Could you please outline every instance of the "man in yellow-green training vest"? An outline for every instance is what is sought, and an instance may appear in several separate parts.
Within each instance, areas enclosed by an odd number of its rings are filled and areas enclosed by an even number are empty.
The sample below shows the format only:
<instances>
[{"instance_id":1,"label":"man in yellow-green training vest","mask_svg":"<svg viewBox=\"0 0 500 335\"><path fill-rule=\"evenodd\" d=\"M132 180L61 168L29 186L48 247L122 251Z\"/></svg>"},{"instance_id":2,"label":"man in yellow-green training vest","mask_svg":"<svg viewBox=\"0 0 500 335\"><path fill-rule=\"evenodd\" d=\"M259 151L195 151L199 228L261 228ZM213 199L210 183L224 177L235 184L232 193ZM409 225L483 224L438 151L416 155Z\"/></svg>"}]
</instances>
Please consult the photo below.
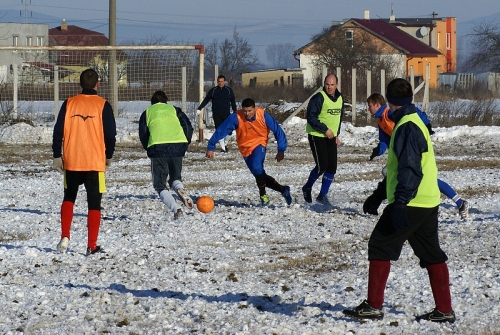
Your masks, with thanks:
<instances>
[{"instance_id":1,"label":"man in yellow-green training vest","mask_svg":"<svg viewBox=\"0 0 500 335\"><path fill-rule=\"evenodd\" d=\"M387 166L387 184L386 189L388 204L384 210L369 239L368 250L369 269L367 298L356 308L343 310L346 315L361 319L382 319L384 315L382 308L387 280L390 272L391 261L398 261L404 242L408 241L419 261L422 268L426 268L436 306L432 311L416 317L416 321L446 322L454 323L455 315L452 308L448 268L446 262L448 258L440 247L438 233L438 209L440 202L440 193L437 182L437 167L429 132L418 114L412 101L413 95L411 83L398 77L388 84L386 96L392 113L389 117L395 124L389 146Z\"/></svg>"},{"instance_id":2,"label":"man in yellow-green training vest","mask_svg":"<svg viewBox=\"0 0 500 335\"><path fill-rule=\"evenodd\" d=\"M309 173L308 179L302 189L304 200L308 203L312 203L312 188L317 179L322 176L321 188L319 194L316 198L316 201L322 204L328 205L328 200L327 196L330 186L334 179L337 167L337 147L340 142L339 137L342 117L344 110L344 100L342 95L337 88L338 83L338 79L335 74L330 74L325 77L323 90L314 95L310 100L307 107L307 120L306 131L308 134L308 139L315 164L315 166Z\"/></svg>"},{"instance_id":3,"label":"man in yellow-green training vest","mask_svg":"<svg viewBox=\"0 0 500 335\"><path fill-rule=\"evenodd\" d=\"M156 91L151 98L151 106L144 111L141 116L139 122L139 137L142 145L151 161L151 171L153 187L158 193L161 200L174 214L174 219L179 219L183 214L182 210L176 202L172 195L167 188L167 177L168 179L168 184L178 196L187 208L191 209L195 206L192 200L185 190L182 181L181 173L182 171L182 161L192 137L193 129L189 119L183 111L179 108L167 103L167 97L164 91Z\"/></svg>"}]
</instances>

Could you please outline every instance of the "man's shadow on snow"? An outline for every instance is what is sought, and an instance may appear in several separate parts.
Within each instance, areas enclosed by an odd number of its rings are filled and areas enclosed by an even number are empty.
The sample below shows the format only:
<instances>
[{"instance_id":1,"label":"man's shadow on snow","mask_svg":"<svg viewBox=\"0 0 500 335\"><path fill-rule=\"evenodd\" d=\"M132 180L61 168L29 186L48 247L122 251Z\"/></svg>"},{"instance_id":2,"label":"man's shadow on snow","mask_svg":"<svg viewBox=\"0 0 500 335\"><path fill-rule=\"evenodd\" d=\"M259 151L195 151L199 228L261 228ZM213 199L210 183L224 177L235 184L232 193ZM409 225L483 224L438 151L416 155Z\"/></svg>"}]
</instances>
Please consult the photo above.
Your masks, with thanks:
<instances>
[{"instance_id":1,"label":"man's shadow on snow","mask_svg":"<svg viewBox=\"0 0 500 335\"><path fill-rule=\"evenodd\" d=\"M332 305L326 302L314 303L305 304L305 297L296 302L283 302L280 296L251 296L245 293L228 293L217 296L200 294L195 293L187 294L182 292L168 291L161 291L157 288L142 290L138 290L128 289L124 284L112 284L106 288L92 287L86 284L79 285L67 284L63 285L68 288L78 288L92 290L110 290L125 294L129 293L138 298L152 298L159 299L163 298L172 299L177 299L185 301L189 299L202 299L211 303L234 303L239 304L239 308L247 308L252 307L261 312L267 312L281 314L291 316L297 312L307 307L314 308L318 308L323 312L314 316L318 318L325 317L333 318L331 313L341 311L346 308L340 304ZM335 319L342 320L353 320L341 317Z\"/></svg>"}]
</instances>

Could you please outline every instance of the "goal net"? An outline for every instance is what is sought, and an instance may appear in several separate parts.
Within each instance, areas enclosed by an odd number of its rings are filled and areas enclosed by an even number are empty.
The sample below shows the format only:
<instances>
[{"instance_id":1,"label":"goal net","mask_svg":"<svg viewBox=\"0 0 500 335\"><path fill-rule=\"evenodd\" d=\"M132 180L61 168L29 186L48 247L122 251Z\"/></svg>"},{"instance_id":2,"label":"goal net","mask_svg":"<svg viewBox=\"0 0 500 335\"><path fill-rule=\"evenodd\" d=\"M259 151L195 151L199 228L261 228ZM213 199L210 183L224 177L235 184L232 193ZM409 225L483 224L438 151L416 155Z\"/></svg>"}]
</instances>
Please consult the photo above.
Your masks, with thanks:
<instances>
[{"instance_id":1,"label":"goal net","mask_svg":"<svg viewBox=\"0 0 500 335\"><path fill-rule=\"evenodd\" d=\"M0 112L2 116L52 119L56 116L63 101L68 98L81 92L79 78L82 71L92 67L99 75L100 82L98 94L112 103L116 117L136 117L150 105L150 98L155 91L161 90L166 92L169 102L183 109L190 118L194 126L198 124L196 113L197 104L203 97L203 46L197 45L180 46L176 45L156 46L135 46L65 47L0 47Z\"/></svg>"}]
</instances>

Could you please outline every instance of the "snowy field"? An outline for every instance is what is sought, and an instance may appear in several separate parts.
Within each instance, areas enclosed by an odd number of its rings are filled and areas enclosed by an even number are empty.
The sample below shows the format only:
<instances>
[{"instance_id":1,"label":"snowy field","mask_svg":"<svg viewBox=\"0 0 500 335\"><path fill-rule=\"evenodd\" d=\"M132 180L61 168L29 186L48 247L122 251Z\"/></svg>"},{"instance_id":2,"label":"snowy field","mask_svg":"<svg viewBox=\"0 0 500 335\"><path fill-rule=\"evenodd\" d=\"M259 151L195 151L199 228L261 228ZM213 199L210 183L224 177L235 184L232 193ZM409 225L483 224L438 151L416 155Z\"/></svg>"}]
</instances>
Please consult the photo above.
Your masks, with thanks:
<instances>
[{"instance_id":1,"label":"snowy field","mask_svg":"<svg viewBox=\"0 0 500 335\"><path fill-rule=\"evenodd\" d=\"M187 210L183 219L174 221L151 187L148 157L139 145L136 122L145 105L132 108L136 113L123 113L118 120L118 145L112 166L106 173L108 190L103 199L102 224L98 243L106 250L105 254L85 257L87 236L85 190L81 190L77 200L69 252L61 255L55 250L60 238L59 212L63 191L62 176L52 169L51 148L52 122L31 126L20 124L0 128L0 334L419 334L500 334L500 227L500 127L468 127L436 128L433 137L441 178L454 187L472 206L469 219L461 221L454 203L443 197L440 209L440 238L443 250L448 254L452 297L457 320L455 324L416 323L413 317L434 308L427 272L419 267L410 247L406 245L399 261L393 262L386 292L383 320L362 322L344 317L342 309L358 305L367 296L367 241L378 217L362 214L362 204L380 179L385 157L368 160L377 139L376 128L343 126L339 151L339 169L329 195L333 208L304 203L300 190L313 164L304 129L304 121L296 118L283 126L290 143L283 162L275 163L276 143L269 144L266 171L280 182L291 186L295 202L289 207L280 195L270 190L271 207L261 208L254 180L232 142L229 154L217 153L214 160L204 159L206 143L193 142L185 158L183 176L186 188L194 198L210 194L217 205L209 215ZM313 197L320 190L317 182Z\"/></svg>"}]
</instances>

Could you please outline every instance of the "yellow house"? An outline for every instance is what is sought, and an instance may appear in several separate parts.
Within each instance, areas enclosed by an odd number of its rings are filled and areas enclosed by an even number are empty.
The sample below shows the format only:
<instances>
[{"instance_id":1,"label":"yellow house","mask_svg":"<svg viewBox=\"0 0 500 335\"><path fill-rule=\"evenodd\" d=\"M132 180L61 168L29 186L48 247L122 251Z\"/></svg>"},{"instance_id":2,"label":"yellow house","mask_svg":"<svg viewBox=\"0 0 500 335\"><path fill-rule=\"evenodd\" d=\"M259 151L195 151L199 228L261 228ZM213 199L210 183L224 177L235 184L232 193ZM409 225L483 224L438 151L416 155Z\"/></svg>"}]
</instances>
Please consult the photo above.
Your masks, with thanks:
<instances>
[{"instance_id":1,"label":"yellow house","mask_svg":"<svg viewBox=\"0 0 500 335\"><path fill-rule=\"evenodd\" d=\"M274 69L257 71L247 72L241 73L242 79L242 87L268 86L299 86L303 87L303 78L302 69L298 68L294 68L290 69Z\"/></svg>"}]
</instances>

